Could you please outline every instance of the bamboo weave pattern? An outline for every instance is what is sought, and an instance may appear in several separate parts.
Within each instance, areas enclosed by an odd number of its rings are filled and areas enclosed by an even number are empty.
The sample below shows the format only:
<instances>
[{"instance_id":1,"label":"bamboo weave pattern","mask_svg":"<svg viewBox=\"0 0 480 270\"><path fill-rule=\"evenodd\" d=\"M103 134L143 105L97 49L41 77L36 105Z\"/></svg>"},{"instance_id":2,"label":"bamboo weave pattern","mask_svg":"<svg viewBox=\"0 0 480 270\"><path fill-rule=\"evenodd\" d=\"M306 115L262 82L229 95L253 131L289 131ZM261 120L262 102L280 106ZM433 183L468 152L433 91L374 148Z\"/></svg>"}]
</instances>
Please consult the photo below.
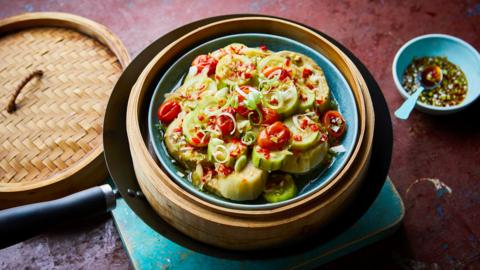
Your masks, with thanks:
<instances>
[{"instance_id":1,"label":"bamboo weave pattern","mask_svg":"<svg viewBox=\"0 0 480 270\"><path fill-rule=\"evenodd\" d=\"M104 113L112 88L123 70L116 56L105 46L94 39L75 31L61 28L44 27L30 29L0 37L0 183L7 183L41 181L67 169L86 157L96 149L102 146L102 130ZM25 87L17 98L17 110L12 114L7 113L6 106L19 83L33 70L42 70L44 74L40 79L34 78Z\"/></svg>"}]
</instances>

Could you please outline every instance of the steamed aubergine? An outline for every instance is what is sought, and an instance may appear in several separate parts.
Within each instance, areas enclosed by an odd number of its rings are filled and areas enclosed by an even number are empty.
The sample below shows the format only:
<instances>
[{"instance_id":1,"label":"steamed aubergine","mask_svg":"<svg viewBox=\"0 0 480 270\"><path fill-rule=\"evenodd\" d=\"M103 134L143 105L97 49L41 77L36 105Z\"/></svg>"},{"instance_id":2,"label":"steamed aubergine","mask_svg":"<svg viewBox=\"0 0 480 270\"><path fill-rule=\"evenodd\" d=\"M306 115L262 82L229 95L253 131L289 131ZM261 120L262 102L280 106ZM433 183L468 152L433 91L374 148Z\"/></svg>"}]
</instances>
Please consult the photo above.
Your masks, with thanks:
<instances>
[{"instance_id":1,"label":"steamed aubergine","mask_svg":"<svg viewBox=\"0 0 480 270\"><path fill-rule=\"evenodd\" d=\"M262 195L267 202L277 202L289 199L296 195L297 189L294 178L290 174L304 174L321 165L328 165L330 147L337 143L346 130L346 122L338 111L333 109L330 91L323 71L313 60L302 54L289 51L273 52L262 46L253 49L237 42L205 55L200 55L195 58L182 85L174 91L165 95L165 101L158 109L158 120L165 127L164 140L167 152L191 174L190 180L198 189L235 201L255 200Z\"/></svg>"}]
</instances>

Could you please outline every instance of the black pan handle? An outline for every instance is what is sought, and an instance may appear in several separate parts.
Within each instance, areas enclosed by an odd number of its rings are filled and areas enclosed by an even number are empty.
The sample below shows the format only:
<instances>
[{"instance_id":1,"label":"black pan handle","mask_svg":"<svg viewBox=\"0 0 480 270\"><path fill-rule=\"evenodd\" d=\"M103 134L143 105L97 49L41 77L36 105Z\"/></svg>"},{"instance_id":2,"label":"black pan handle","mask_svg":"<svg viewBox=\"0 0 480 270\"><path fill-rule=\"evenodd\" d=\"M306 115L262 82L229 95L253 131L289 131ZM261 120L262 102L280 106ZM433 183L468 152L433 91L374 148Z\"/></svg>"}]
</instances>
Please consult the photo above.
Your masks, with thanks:
<instances>
[{"instance_id":1,"label":"black pan handle","mask_svg":"<svg viewBox=\"0 0 480 270\"><path fill-rule=\"evenodd\" d=\"M0 249L27 239L44 231L52 227L68 222L76 221L104 213L108 212L116 206L115 194L109 184L104 185L87 189L59 199L16 207L0 211Z\"/></svg>"}]
</instances>

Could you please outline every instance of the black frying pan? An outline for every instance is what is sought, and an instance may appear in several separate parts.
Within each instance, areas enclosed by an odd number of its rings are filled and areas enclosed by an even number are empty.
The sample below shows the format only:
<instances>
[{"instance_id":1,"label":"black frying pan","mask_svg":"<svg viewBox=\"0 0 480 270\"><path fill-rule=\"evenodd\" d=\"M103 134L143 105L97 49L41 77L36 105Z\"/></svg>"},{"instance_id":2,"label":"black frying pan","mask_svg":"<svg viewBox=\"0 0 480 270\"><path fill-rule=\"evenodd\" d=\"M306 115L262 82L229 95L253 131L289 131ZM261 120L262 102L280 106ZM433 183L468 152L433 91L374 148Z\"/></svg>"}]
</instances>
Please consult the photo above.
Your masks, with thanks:
<instances>
[{"instance_id":1,"label":"black frying pan","mask_svg":"<svg viewBox=\"0 0 480 270\"><path fill-rule=\"evenodd\" d=\"M172 241L193 250L217 256L239 258L282 256L287 253L302 252L334 237L350 226L364 214L377 196L386 179L391 158L393 139L391 122L387 105L379 87L372 76L362 63L349 51L335 40L316 30L312 29L326 38L337 46L352 59L366 80L374 106L375 116L375 127L371 160L365 183L359 191L358 195L348 212L343 214L333 223L325 228L315 237L310 237L308 242L301 242L294 248L290 245L287 250L282 249L268 250L261 253L230 251L210 246L194 240L181 233L160 218L142 195L133 168L126 132L126 110L129 93L133 85L145 66L159 51L182 35L201 26L218 20L240 16L261 16L263 15L232 15L213 17L188 24L170 32L152 43L133 60L120 77L111 95L107 108L104 124L104 150L106 162L112 179L118 192L107 185L91 188L57 200L17 207L0 211L0 248L10 245L39 233L62 221L71 221L88 218L93 215L107 212L115 206L115 198L121 195L132 210L149 226ZM153 93L153 88L147 94L147 101Z\"/></svg>"}]
</instances>

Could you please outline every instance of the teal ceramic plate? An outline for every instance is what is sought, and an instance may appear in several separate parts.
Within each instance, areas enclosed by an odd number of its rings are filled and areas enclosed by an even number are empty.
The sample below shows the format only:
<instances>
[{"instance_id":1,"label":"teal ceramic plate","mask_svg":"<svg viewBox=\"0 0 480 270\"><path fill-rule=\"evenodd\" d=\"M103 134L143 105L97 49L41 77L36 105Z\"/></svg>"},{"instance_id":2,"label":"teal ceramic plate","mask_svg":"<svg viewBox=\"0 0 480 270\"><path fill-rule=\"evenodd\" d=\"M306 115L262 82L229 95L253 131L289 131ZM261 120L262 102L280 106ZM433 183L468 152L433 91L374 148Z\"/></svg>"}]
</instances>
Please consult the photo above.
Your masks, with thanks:
<instances>
[{"instance_id":1,"label":"teal ceramic plate","mask_svg":"<svg viewBox=\"0 0 480 270\"><path fill-rule=\"evenodd\" d=\"M161 78L156 88L150 105L148 117L150 137L156 154L163 168L174 181L189 192L211 203L228 208L247 210L263 210L276 208L299 200L320 189L335 177L344 166L354 148L358 133L358 119L357 108L352 90L339 70L326 57L314 50L294 40L279 36L255 33L245 33L226 36L209 41L193 49L181 57L163 74L159 74ZM277 203L267 203L260 198L256 200L239 202L221 198L215 195L197 190L189 181L186 172L183 178L177 172L185 172L173 159L168 153L162 139L162 135L156 127L158 121L156 113L158 107L164 102L164 94L175 90L180 84L195 57L215 50L235 42L244 44L250 47L257 47L264 44L272 51L288 50L305 54L314 60L323 70L330 88L333 99L337 102L339 109L347 123L347 130L340 143L348 150L338 155L329 168L319 168L297 178L299 192L297 196L289 200Z\"/></svg>"}]
</instances>

